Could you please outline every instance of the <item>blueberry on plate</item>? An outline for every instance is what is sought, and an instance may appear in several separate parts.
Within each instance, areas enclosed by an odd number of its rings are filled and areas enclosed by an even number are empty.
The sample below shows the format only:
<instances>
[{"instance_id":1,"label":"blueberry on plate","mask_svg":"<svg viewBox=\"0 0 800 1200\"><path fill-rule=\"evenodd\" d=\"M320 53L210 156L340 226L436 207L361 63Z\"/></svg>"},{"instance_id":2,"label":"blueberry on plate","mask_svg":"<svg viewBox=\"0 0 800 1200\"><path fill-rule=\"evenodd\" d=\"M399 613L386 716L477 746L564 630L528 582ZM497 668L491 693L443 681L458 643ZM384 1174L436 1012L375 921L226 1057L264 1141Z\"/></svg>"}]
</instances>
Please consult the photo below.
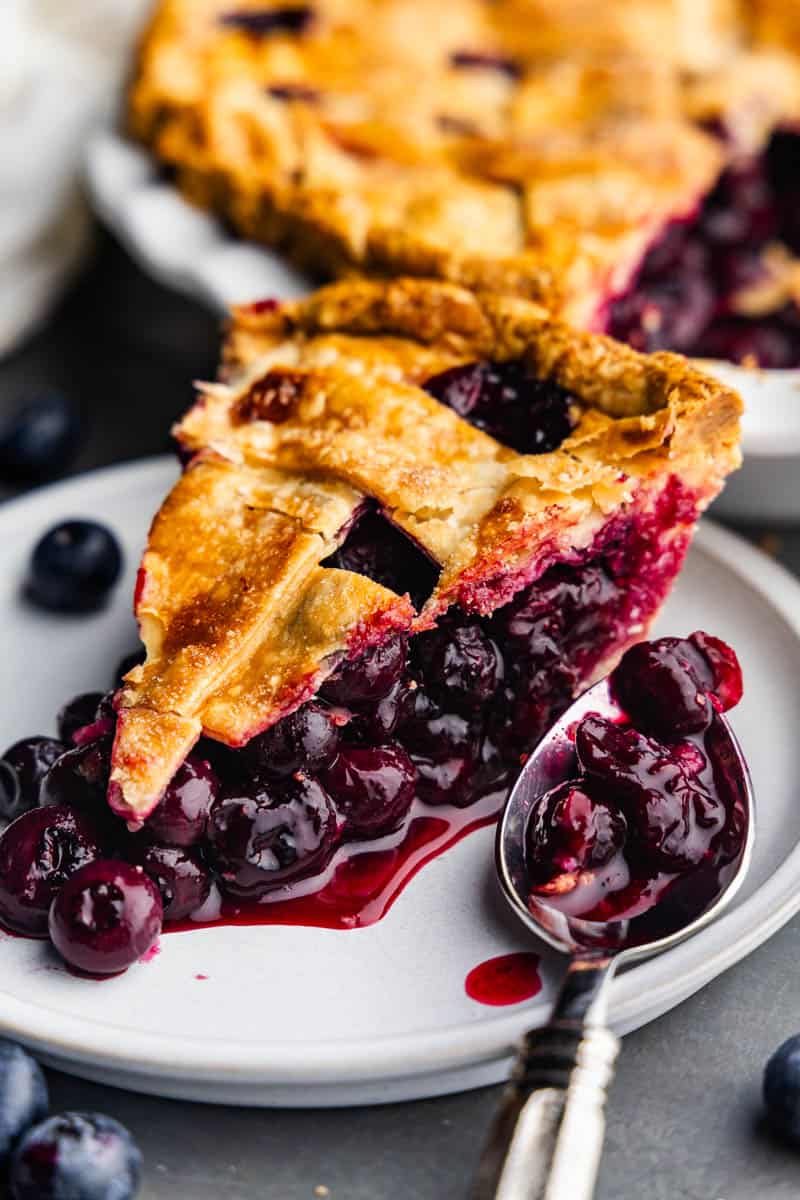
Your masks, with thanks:
<instances>
[{"instance_id":1,"label":"blueberry on plate","mask_svg":"<svg viewBox=\"0 0 800 1200\"><path fill-rule=\"evenodd\" d=\"M43 736L33 736L17 741L4 752L2 759L14 768L20 785L20 802L17 814L34 807L38 804L41 783L45 775L58 758L68 749L66 744L56 739Z\"/></svg>"},{"instance_id":2,"label":"blueberry on plate","mask_svg":"<svg viewBox=\"0 0 800 1200\"><path fill-rule=\"evenodd\" d=\"M88 692L77 695L60 709L57 719L57 727L60 740L68 746L73 745L73 736L80 730L95 723L98 706L103 699L103 694L99 692Z\"/></svg>"},{"instance_id":3,"label":"blueberry on plate","mask_svg":"<svg viewBox=\"0 0 800 1200\"><path fill-rule=\"evenodd\" d=\"M790 1141L800 1145L800 1035L795 1035L784 1042L770 1058L765 1069L763 1083L763 1097L770 1124L778 1133Z\"/></svg>"},{"instance_id":4,"label":"blueberry on plate","mask_svg":"<svg viewBox=\"0 0 800 1200\"><path fill-rule=\"evenodd\" d=\"M20 1046L8 1040L0 1039L0 1167L4 1167L14 1146L25 1131L45 1117L48 1110L48 1090L43 1073L38 1063Z\"/></svg>"},{"instance_id":5,"label":"blueberry on plate","mask_svg":"<svg viewBox=\"0 0 800 1200\"><path fill-rule=\"evenodd\" d=\"M142 1168L141 1154L128 1130L118 1122L101 1114L69 1112L51 1117L30 1129L17 1146L12 1158L9 1179L10 1200L129 1200L138 1192Z\"/></svg>"},{"instance_id":6,"label":"blueberry on plate","mask_svg":"<svg viewBox=\"0 0 800 1200\"><path fill-rule=\"evenodd\" d=\"M27 481L45 478L54 474L66 466L77 448L80 431L80 423L77 407L71 399L58 392L48 392L23 404L0 426L0 476L15 481Z\"/></svg>"},{"instance_id":7,"label":"blueberry on plate","mask_svg":"<svg viewBox=\"0 0 800 1200\"><path fill-rule=\"evenodd\" d=\"M122 554L114 534L102 524L83 520L69 520L51 528L39 541L33 551L26 586L27 597L41 607L58 612L83 612L95 610L105 602L122 569Z\"/></svg>"}]
</instances>

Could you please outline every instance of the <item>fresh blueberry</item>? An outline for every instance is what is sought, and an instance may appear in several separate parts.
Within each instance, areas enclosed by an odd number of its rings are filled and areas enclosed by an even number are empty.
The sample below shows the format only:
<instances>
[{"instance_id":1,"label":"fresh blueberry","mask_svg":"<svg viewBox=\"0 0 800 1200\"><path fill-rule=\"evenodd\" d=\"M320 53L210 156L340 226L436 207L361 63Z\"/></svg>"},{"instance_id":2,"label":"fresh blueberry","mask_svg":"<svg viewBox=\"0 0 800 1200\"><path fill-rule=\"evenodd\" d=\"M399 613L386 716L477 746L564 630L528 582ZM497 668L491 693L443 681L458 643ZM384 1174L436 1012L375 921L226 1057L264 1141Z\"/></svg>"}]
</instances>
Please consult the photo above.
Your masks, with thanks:
<instances>
[{"instance_id":1,"label":"fresh blueberry","mask_svg":"<svg viewBox=\"0 0 800 1200\"><path fill-rule=\"evenodd\" d=\"M103 525L85 520L68 520L50 529L35 546L31 560L26 586L28 598L43 608L61 612L84 612L99 608L106 600L122 569L122 554L115 536Z\"/></svg>"},{"instance_id":2,"label":"fresh blueberry","mask_svg":"<svg viewBox=\"0 0 800 1200\"><path fill-rule=\"evenodd\" d=\"M129 1131L114 1119L99 1114L69 1112L51 1117L30 1129L13 1153L9 1179L11 1200L132 1200L139 1188L142 1170L142 1156Z\"/></svg>"},{"instance_id":3,"label":"fresh blueberry","mask_svg":"<svg viewBox=\"0 0 800 1200\"><path fill-rule=\"evenodd\" d=\"M770 1123L779 1134L796 1144L800 1144L800 1035L794 1035L784 1042L770 1058L765 1069L763 1083L763 1098Z\"/></svg>"},{"instance_id":4,"label":"fresh blueberry","mask_svg":"<svg viewBox=\"0 0 800 1200\"><path fill-rule=\"evenodd\" d=\"M57 724L59 739L68 745L72 744L74 735L79 730L95 723L97 709L103 697L102 693L96 692L87 692L77 696L63 706L58 715Z\"/></svg>"},{"instance_id":5,"label":"fresh blueberry","mask_svg":"<svg viewBox=\"0 0 800 1200\"><path fill-rule=\"evenodd\" d=\"M95 976L119 974L143 956L156 942L161 932L163 916L162 898L156 884L140 866L109 859L96 859L75 872L63 886L51 905L48 924L51 941L68 964L76 971Z\"/></svg>"},{"instance_id":6,"label":"fresh blueberry","mask_svg":"<svg viewBox=\"0 0 800 1200\"><path fill-rule=\"evenodd\" d=\"M46 1116L48 1109L48 1090L43 1073L38 1063L20 1046L8 1040L0 1039L0 1167L4 1167L13 1148L23 1133Z\"/></svg>"},{"instance_id":7,"label":"fresh blueberry","mask_svg":"<svg viewBox=\"0 0 800 1200\"><path fill-rule=\"evenodd\" d=\"M56 760L63 755L68 748L63 742L47 737L37 736L23 739L13 744L3 755L3 759L15 769L21 789L21 811L35 807L39 802L41 783L45 775Z\"/></svg>"},{"instance_id":8,"label":"fresh blueberry","mask_svg":"<svg viewBox=\"0 0 800 1200\"><path fill-rule=\"evenodd\" d=\"M22 797L22 791L17 773L13 766L4 760L0 759L0 821L11 821L32 806L24 804Z\"/></svg>"},{"instance_id":9,"label":"fresh blueberry","mask_svg":"<svg viewBox=\"0 0 800 1200\"><path fill-rule=\"evenodd\" d=\"M0 427L0 475L11 480L31 480L44 478L56 473L68 464L78 445L80 424L76 406L71 399L56 392L50 392L23 404Z\"/></svg>"}]
</instances>

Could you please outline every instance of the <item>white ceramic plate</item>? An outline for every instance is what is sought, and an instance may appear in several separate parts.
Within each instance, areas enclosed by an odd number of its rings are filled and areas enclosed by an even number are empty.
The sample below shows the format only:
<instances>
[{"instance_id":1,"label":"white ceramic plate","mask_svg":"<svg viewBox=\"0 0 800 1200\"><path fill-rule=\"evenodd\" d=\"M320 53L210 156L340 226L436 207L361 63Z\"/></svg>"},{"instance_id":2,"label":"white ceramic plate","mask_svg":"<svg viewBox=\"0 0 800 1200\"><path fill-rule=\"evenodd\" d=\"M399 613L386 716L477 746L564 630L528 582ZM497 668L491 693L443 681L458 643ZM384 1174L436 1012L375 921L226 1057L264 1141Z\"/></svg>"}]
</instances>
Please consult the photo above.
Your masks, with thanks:
<instances>
[{"instance_id":1,"label":"white ceramic plate","mask_svg":"<svg viewBox=\"0 0 800 1200\"><path fill-rule=\"evenodd\" d=\"M184 291L223 311L233 302L242 302L270 295L288 299L308 292L312 285L278 255L258 245L234 239L214 217L188 204L173 186L159 177L153 158L112 131L103 130L90 141L87 160L88 180L96 209L141 264L165 285ZM795 482L800 451L800 371L755 371L722 362L703 362L703 366L740 391L746 406L743 427L743 446L747 462L717 502L716 512L743 519L800 519L800 484Z\"/></svg>"},{"instance_id":2,"label":"white ceramic plate","mask_svg":"<svg viewBox=\"0 0 800 1200\"><path fill-rule=\"evenodd\" d=\"M340 1105L416 1098L496 1082L508 1072L509 1048L526 1027L544 1021L559 975L557 960L544 957L540 997L509 1008L488 1008L466 997L463 983L470 968L495 955L533 946L500 900L492 869L492 829L476 832L421 871L381 923L348 932L289 927L217 928L165 936L159 956L109 983L84 982L66 973L47 944L0 934L0 1030L33 1045L49 1062L80 1075L152 1093L212 1101L270 1105ZM628 1031L668 1010L759 944L800 908L800 806L797 802L796 747L800 713L800 585L758 551L712 525L703 527L659 624L660 632L685 633L702 626L734 643L743 661L748 691L733 720L751 765L761 811L753 869L733 909L712 927L660 959L634 968L615 982L611 1009L617 1029ZM86 475L0 507L0 628L4 629L0 747L23 735L52 730L56 708L76 692L107 686L114 663L135 644L130 604L135 568L151 514L176 471L168 459L156 459ZM36 611L19 598L19 584L32 543L51 522L71 516L101 517L116 531L127 553L127 573L107 612L90 618L59 618Z\"/></svg>"}]
</instances>

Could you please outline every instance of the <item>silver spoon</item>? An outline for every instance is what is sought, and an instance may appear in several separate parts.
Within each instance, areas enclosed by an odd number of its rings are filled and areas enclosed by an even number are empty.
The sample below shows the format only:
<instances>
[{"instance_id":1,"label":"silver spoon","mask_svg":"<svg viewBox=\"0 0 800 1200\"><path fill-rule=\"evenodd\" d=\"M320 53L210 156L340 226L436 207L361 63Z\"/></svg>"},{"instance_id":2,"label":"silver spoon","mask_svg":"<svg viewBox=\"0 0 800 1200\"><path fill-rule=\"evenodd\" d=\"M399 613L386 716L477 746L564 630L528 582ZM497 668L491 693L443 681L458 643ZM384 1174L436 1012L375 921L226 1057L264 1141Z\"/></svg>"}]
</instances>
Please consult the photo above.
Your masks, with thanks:
<instances>
[{"instance_id":1,"label":"silver spoon","mask_svg":"<svg viewBox=\"0 0 800 1200\"><path fill-rule=\"evenodd\" d=\"M471 1200L592 1200L605 1131L604 1105L619 1048L619 1040L607 1027L608 988L617 968L668 950L712 922L732 900L745 878L754 841L753 792L745 758L726 718L715 714L717 746L730 756L733 777L739 781L735 803L741 806L745 827L740 857L719 872L719 890L698 913L673 911L664 917L664 929L654 928L663 900L648 911L649 930L640 918L602 923L571 917L530 892L524 858L524 833L531 807L553 786L575 775L576 758L570 730L588 713L615 718L620 711L604 679L576 700L530 756L512 792L499 825L496 844L496 864L503 891L513 910L536 935L571 958L549 1024L524 1036L511 1077L482 1154Z\"/></svg>"}]
</instances>

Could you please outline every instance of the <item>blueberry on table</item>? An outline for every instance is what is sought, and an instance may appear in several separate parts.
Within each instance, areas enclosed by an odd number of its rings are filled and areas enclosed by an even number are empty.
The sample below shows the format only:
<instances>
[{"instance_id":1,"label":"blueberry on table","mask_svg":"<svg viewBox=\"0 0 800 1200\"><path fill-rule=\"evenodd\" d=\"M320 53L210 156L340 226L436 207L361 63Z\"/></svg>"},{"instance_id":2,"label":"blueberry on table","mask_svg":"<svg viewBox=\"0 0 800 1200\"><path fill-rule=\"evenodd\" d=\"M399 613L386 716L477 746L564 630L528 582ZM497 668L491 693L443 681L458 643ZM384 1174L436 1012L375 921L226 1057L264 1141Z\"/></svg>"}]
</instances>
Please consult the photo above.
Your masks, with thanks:
<instances>
[{"instance_id":1,"label":"blueberry on table","mask_svg":"<svg viewBox=\"0 0 800 1200\"><path fill-rule=\"evenodd\" d=\"M73 401L58 392L49 392L25 403L0 424L0 477L15 481L30 481L50 477L66 466L77 448L80 430L78 411Z\"/></svg>"},{"instance_id":2,"label":"blueberry on table","mask_svg":"<svg viewBox=\"0 0 800 1200\"><path fill-rule=\"evenodd\" d=\"M69 1112L51 1117L30 1129L14 1151L9 1178L10 1200L130 1200L138 1192L142 1170L142 1156L129 1131L117 1121L99 1114Z\"/></svg>"},{"instance_id":3,"label":"blueberry on table","mask_svg":"<svg viewBox=\"0 0 800 1200\"><path fill-rule=\"evenodd\" d=\"M38 1063L20 1046L8 1040L0 1039L0 1167L4 1168L14 1146L22 1135L35 1123L40 1121L46 1116L48 1109L48 1090L43 1073Z\"/></svg>"},{"instance_id":4,"label":"blueberry on table","mask_svg":"<svg viewBox=\"0 0 800 1200\"><path fill-rule=\"evenodd\" d=\"M53 527L37 543L31 559L26 587L28 598L45 609L61 612L85 612L95 610L105 602L122 569L122 554L114 534L102 524L81 520L70 520Z\"/></svg>"},{"instance_id":5,"label":"blueberry on table","mask_svg":"<svg viewBox=\"0 0 800 1200\"><path fill-rule=\"evenodd\" d=\"M784 1042L768 1061L763 1078L763 1098L771 1126L786 1139L800 1145L800 1035L795 1035Z\"/></svg>"}]
</instances>

